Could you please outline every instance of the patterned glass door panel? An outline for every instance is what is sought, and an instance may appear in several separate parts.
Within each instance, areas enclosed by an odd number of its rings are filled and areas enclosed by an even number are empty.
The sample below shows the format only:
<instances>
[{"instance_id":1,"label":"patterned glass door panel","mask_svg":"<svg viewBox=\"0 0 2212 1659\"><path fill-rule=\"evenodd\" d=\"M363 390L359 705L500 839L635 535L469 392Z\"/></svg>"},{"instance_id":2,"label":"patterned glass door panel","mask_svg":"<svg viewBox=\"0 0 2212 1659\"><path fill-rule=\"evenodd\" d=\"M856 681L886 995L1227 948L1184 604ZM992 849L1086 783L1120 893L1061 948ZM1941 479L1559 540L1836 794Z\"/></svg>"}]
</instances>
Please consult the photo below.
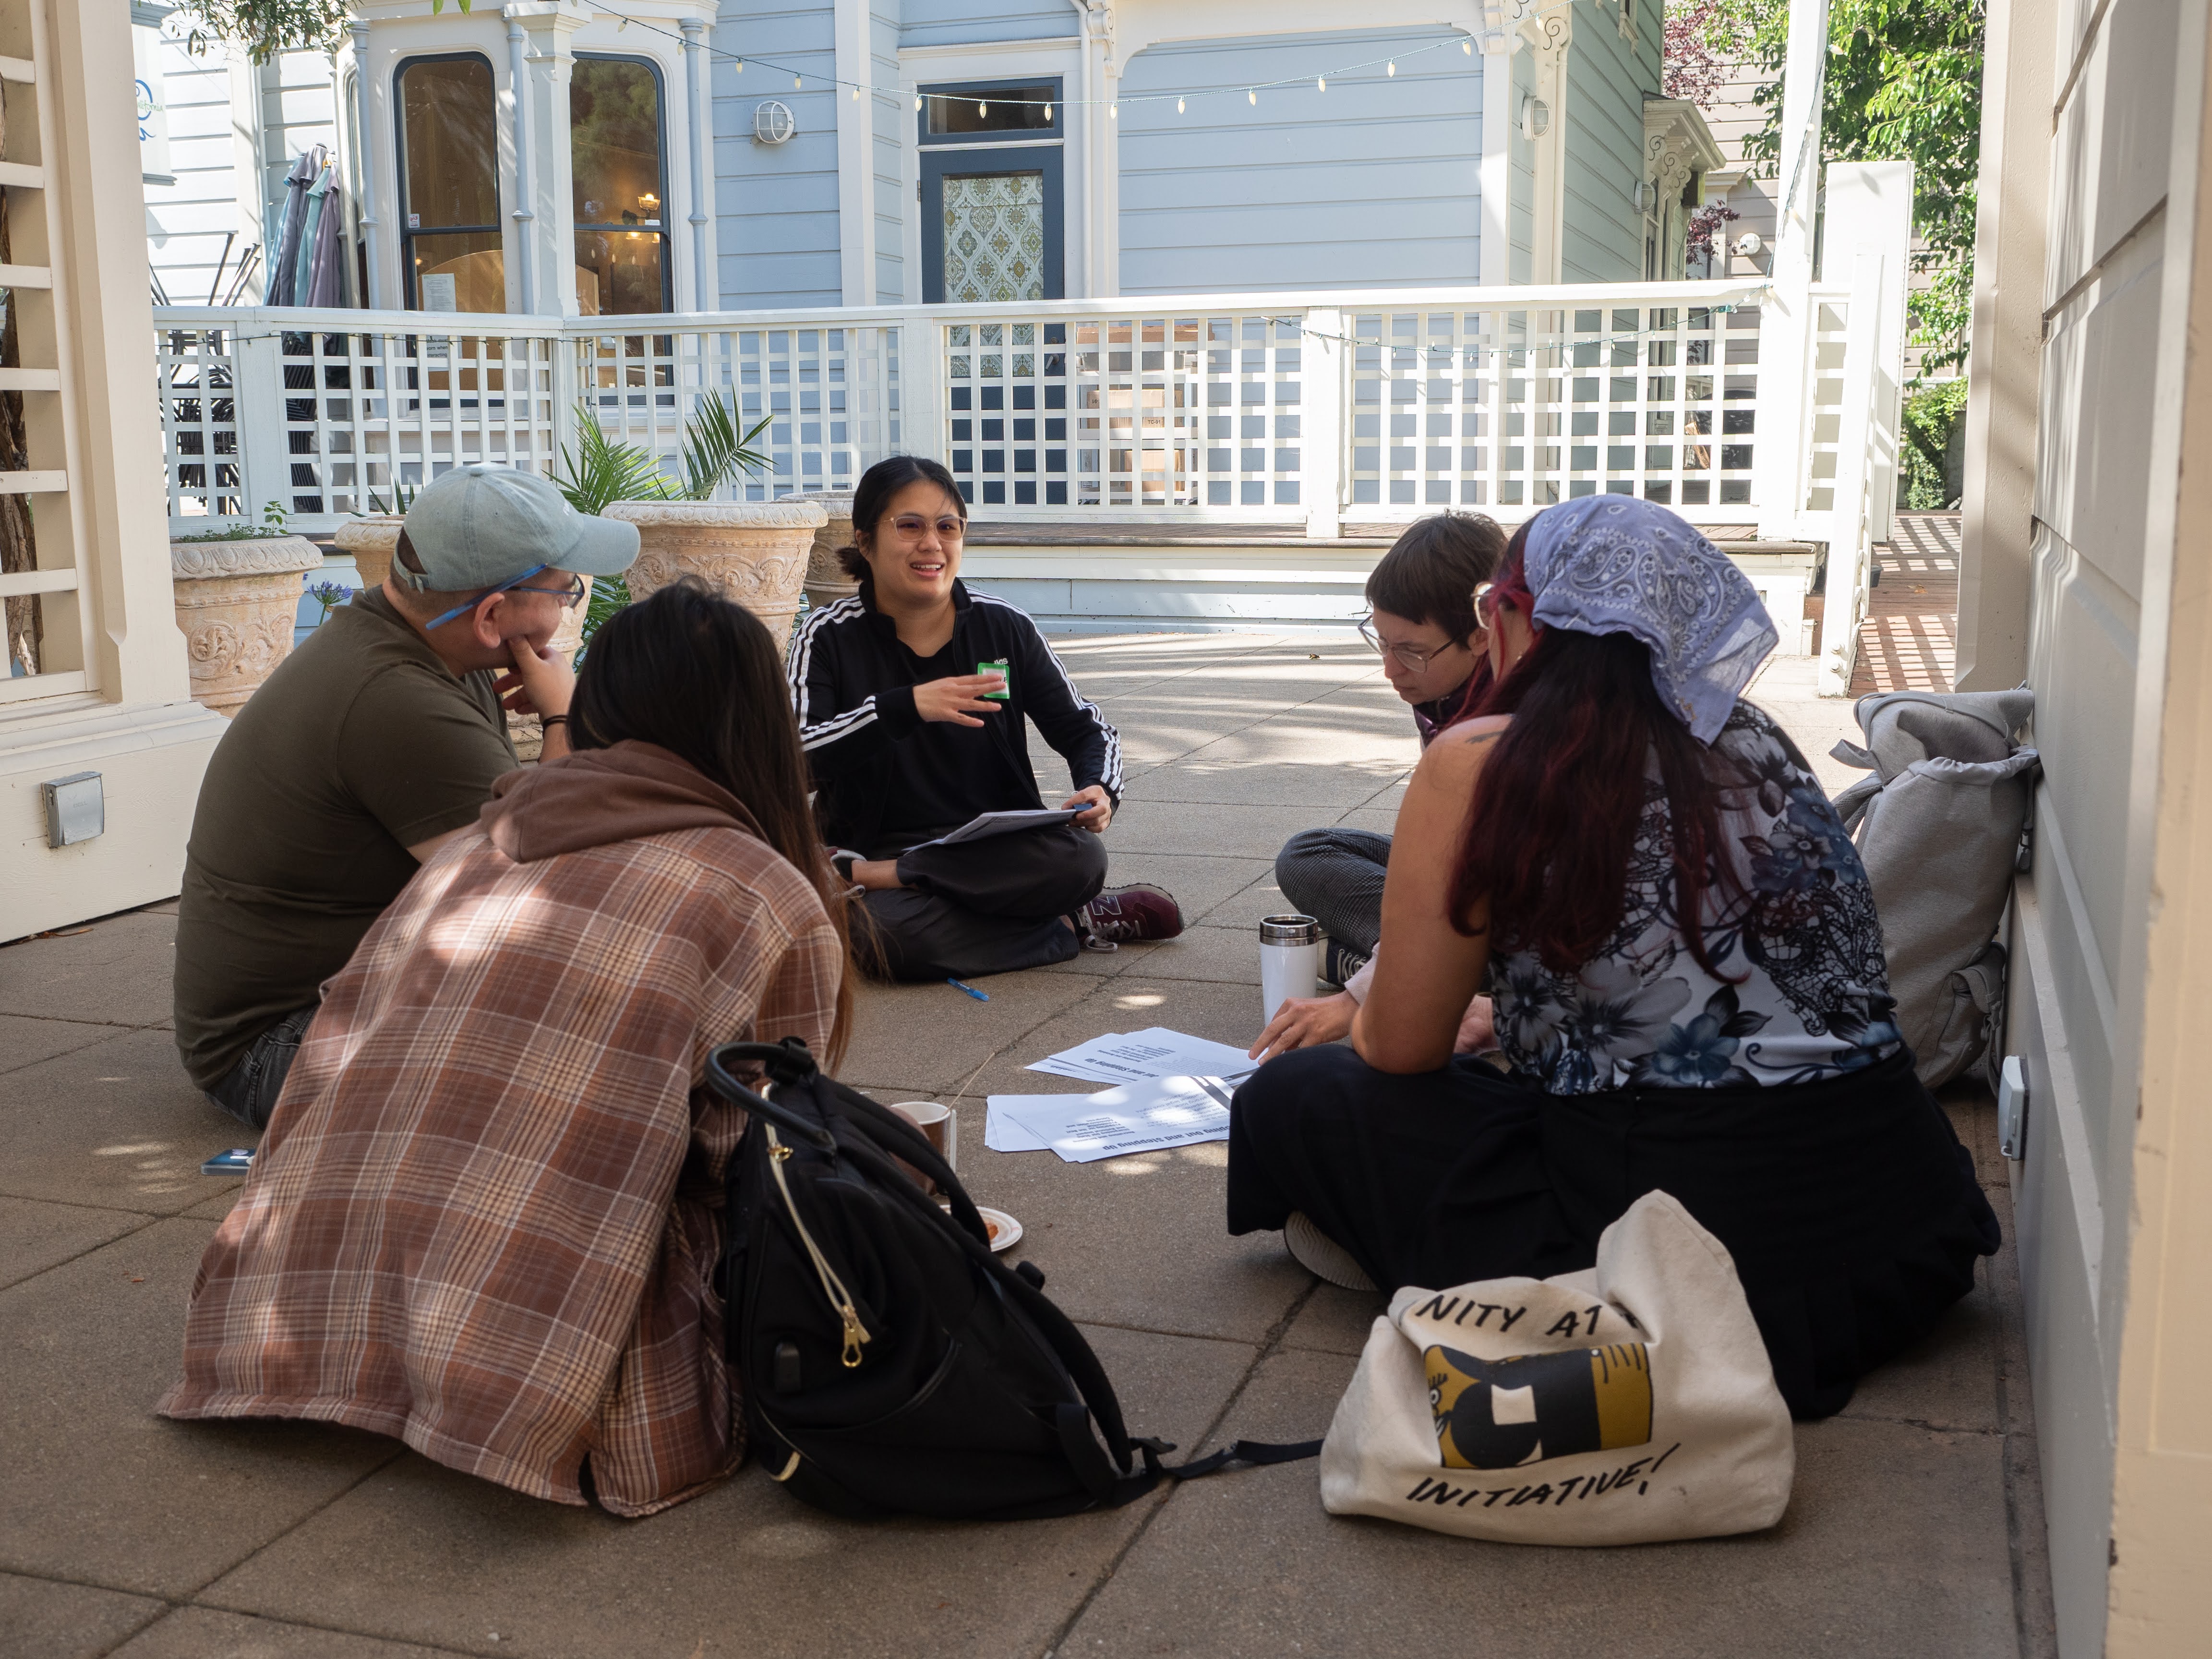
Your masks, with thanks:
<instances>
[{"instance_id":1,"label":"patterned glass door panel","mask_svg":"<svg viewBox=\"0 0 2212 1659\"><path fill-rule=\"evenodd\" d=\"M951 304L1036 301L1044 298L1045 258L1044 186L1041 172L979 176L947 175L943 181L945 301Z\"/></svg>"}]
</instances>

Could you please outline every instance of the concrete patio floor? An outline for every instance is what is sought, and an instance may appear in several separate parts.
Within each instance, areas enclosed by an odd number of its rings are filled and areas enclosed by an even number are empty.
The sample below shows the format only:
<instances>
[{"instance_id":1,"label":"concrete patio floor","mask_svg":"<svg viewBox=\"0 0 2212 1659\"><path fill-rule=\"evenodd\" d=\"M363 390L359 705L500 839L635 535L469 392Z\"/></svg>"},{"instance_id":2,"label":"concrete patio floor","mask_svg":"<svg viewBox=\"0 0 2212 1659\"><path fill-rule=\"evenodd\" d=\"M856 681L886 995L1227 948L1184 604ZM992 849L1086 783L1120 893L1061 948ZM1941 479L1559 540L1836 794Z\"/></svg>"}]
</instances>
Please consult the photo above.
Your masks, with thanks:
<instances>
[{"instance_id":1,"label":"concrete patio floor","mask_svg":"<svg viewBox=\"0 0 2212 1659\"><path fill-rule=\"evenodd\" d=\"M1483 1545L1322 1512L1313 1463L1243 1472L1153 1496L1117 1512L1019 1525L848 1524L805 1510L751 1466L706 1497L641 1523L538 1502L446 1470L388 1441L314 1425L170 1424L149 1409L173 1375L193 1267L237 1184L198 1175L204 1157L250 1138L186 1085L167 1031L173 915L159 905L0 951L0 1653L55 1659L118 1653L137 1659L398 1659L408 1653L704 1658L708 1656L1583 1655L1625 1644L1641 1654L2039 1659L2053 1650L2014 1259L2009 1242L1936 1338L1868 1381L1845 1413L1797 1430L1798 1481L1784 1522L1757 1537L1588 1552ZM1220 1145L1083 1167L982 1148L986 1094L1091 1087L1021 1067L1086 1036L1158 1024L1243 1045L1258 1028L1255 923L1279 905L1271 855L1292 830L1331 822L1388 830L1416 746L1404 711L1356 643L1216 635L1077 640L1063 647L1072 672L1121 729L1130 787L1109 838L1115 880L1152 879L1177 893L1194 926L1182 939L985 981L987 1003L939 985L867 989L847 1078L886 1100L933 1097L961 1108L963 1173L978 1200L1011 1210L1060 1304L1085 1326L1116 1384L1132 1427L1200 1450L1235 1437L1296 1439L1323 1431L1380 1300L1318 1285L1268 1238L1224 1235ZM1849 704L1812 698L1808 667L1781 661L1754 688L1816 757L1848 726ZM1950 1103L2008 1233L2011 1206L1986 1100ZM1048 794L1066 771L1040 749Z\"/></svg>"}]
</instances>

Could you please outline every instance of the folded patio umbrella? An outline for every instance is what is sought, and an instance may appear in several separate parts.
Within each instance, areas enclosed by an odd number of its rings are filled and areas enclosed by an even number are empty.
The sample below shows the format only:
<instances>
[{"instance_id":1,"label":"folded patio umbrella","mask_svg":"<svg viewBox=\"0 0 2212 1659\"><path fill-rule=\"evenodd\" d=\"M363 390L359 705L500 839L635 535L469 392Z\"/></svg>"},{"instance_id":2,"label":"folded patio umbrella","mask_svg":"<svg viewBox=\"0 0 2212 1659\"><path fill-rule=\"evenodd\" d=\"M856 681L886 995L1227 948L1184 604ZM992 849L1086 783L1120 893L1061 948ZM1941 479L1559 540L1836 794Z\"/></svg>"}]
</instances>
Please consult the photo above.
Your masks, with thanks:
<instances>
[{"instance_id":1,"label":"folded patio umbrella","mask_svg":"<svg viewBox=\"0 0 2212 1659\"><path fill-rule=\"evenodd\" d=\"M294 273L292 302L303 307L311 305L315 264L321 255L322 230L326 219L335 230L336 220L329 212L335 184L335 168L326 165L322 168L307 194L305 222Z\"/></svg>"},{"instance_id":2,"label":"folded patio umbrella","mask_svg":"<svg viewBox=\"0 0 2212 1659\"><path fill-rule=\"evenodd\" d=\"M336 183L333 171L325 170L324 205L313 228L312 256L303 302L312 307L339 307L346 304L345 283L346 265L343 237L344 218L342 187Z\"/></svg>"},{"instance_id":3,"label":"folded patio umbrella","mask_svg":"<svg viewBox=\"0 0 2212 1659\"><path fill-rule=\"evenodd\" d=\"M319 145L301 154L286 178L287 198L264 286L265 302L273 305L294 305L297 262L305 232L308 191L324 169L326 151Z\"/></svg>"}]
</instances>

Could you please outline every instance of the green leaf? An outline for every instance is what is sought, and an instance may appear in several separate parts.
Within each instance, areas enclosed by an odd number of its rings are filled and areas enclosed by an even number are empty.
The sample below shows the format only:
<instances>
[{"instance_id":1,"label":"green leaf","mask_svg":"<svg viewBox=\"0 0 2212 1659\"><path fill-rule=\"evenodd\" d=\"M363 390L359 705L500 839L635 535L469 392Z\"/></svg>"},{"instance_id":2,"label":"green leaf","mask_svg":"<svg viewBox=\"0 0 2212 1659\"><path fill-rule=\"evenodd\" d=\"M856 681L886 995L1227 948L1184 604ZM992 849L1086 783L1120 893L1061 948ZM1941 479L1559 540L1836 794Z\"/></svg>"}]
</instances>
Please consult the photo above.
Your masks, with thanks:
<instances>
[{"instance_id":1,"label":"green leaf","mask_svg":"<svg viewBox=\"0 0 2212 1659\"><path fill-rule=\"evenodd\" d=\"M750 431L741 431L734 397L715 392L699 396L686 424L682 458L684 472L684 499L707 501L742 471L763 471L769 464L769 457L750 447L769 424L771 417L764 416Z\"/></svg>"},{"instance_id":2,"label":"green leaf","mask_svg":"<svg viewBox=\"0 0 2212 1659\"><path fill-rule=\"evenodd\" d=\"M571 505L580 513L596 514L613 501L626 500L662 501L679 498L679 492L661 469L656 458L642 447L615 442L607 438L589 404L580 400L576 406L577 451L573 454L564 447L560 458L562 474L555 481Z\"/></svg>"}]
</instances>

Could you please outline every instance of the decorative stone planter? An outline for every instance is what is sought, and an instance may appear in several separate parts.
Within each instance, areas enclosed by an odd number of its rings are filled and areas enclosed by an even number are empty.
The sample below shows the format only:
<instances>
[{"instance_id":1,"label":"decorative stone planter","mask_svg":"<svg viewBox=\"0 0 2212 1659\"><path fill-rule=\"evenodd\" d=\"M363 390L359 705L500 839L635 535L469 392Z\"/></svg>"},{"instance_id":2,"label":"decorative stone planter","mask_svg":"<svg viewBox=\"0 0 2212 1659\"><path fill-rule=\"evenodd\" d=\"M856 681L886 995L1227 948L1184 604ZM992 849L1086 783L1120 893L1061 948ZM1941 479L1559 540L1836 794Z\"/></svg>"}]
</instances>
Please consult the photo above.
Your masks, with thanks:
<instances>
[{"instance_id":1,"label":"decorative stone planter","mask_svg":"<svg viewBox=\"0 0 2212 1659\"><path fill-rule=\"evenodd\" d=\"M827 524L816 532L803 586L810 605L817 608L858 592L859 582L846 574L836 558L837 550L852 544L854 536L852 520L853 492L806 492L785 499L819 503L829 515Z\"/></svg>"},{"instance_id":2,"label":"decorative stone planter","mask_svg":"<svg viewBox=\"0 0 2212 1659\"><path fill-rule=\"evenodd\" d=\"M332 539L337 550L352 556L364 586L372 588L380 586L392 563L404 518L395 514L376 514L356 519L338 528Z\"/></svg>"},{"instance_id":3,"label":"decorative stone planter","mask_svg":"<svg viewBox=\"0 0 2212 1659\"><path fill-rule=\"evenodd\" d=\"M322 550L304 537L286 536L245 540L171 543L175 614L186 639L192 695L200 704L227 716L234 714L290 651L304 573L322 565Z\"/></svg>"},{"instance_id":4,"label":"decorative stone planter","mask_svg":"<svg viewBox=\"0 0 2212 1659\"><path fill-rule=\"evenodd\" d=\"M641 551L626 577L633 599L641 599L685 574L697 574L759 617L783 649L787 646L806 574L809 551L829 517L820 502L787 498L776 501L620 501L606 506L601 516L632 522L639 528Z\"/></svg>"}]
</instances>

